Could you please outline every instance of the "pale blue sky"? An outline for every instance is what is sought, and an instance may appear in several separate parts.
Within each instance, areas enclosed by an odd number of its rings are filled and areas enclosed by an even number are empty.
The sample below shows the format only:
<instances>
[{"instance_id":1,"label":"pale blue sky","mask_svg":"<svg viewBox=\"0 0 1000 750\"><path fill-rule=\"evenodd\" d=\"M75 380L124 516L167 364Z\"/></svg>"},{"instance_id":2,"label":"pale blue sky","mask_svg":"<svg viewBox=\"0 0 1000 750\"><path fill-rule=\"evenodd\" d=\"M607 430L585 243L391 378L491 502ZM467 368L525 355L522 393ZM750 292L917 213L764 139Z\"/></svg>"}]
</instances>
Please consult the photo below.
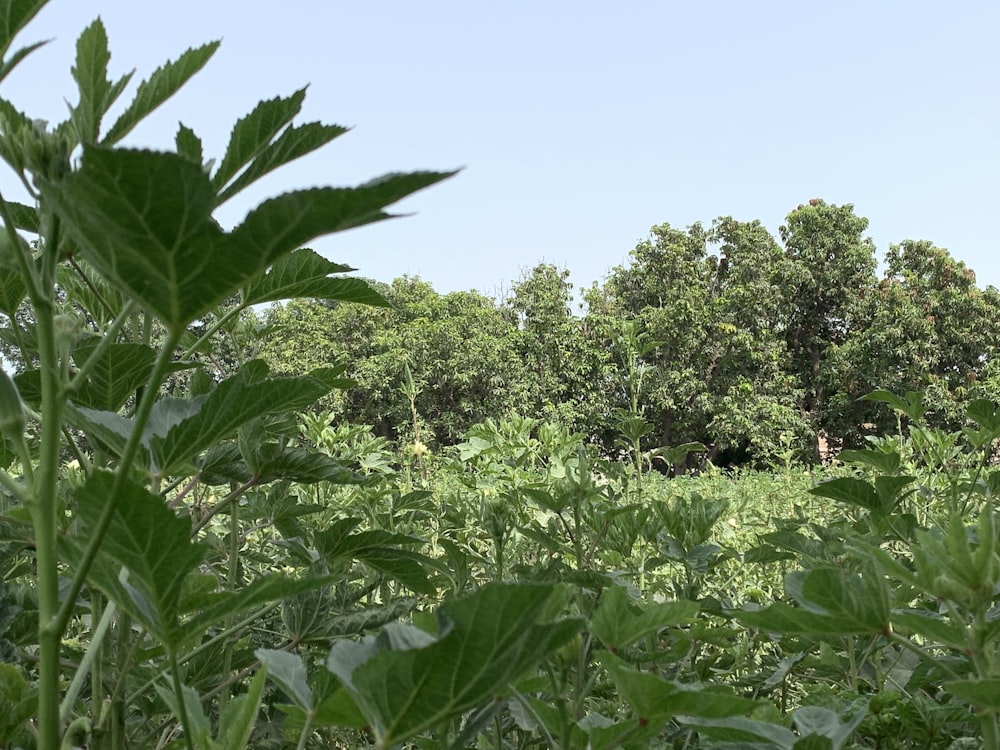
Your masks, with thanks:
<instances>
[{"instance_id":1,"label":"pale blue sky","mask_svg":"<svg viewBox=\"0 0 1000 750\"><path fill-rule=\"evenodd\" d=\"M187 47L222 37L222 49L189 86L128 138L132 145L171 148L179 119L203 137L207 155L221 157L233 123L261 100L311 84L301 120L353 125L354 130L306 159L271 175L249 199L218 218L235 224L254 201L290 188L359 183L388 170L465 167L464 173L397 206L416 216L335 236L314 246L332 259L356 265L364 275L386 281L405 273L421 275L441 292L472 288L495 294L540 260L568 267L577 287L602 279L657 222L683 226L727 214L742 220L759 218L775 233L787 212L814 197L857 206L880 250L906 238L933 240L976 270L981 284L1000 285L996 221L1000 210L1000 5L991 1L691 2L472 2L382 2L203 0L77 2L53 0L19 41L54 37L4 83L3 95L34 117L61 120L76 91L69 74L77 34L99 13L110 35L112 77L136 67L136 81Z\"/></svg>"}]
</instances>

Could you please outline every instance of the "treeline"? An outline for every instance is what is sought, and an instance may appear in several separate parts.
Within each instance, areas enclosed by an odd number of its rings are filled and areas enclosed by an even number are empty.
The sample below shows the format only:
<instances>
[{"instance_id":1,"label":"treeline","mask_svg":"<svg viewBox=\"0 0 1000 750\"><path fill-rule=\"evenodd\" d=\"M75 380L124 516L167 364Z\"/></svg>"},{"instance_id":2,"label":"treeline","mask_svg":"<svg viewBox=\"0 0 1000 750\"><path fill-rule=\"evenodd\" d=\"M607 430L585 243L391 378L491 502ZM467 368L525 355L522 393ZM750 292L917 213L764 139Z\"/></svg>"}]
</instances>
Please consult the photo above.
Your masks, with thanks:
<instances>
[{"instance_id":1,"label":"treeline","mask_svg":"<svg viewBox=\"0 0 1000 750\"><path fill-rule=\"evenodd\" d=\"M764 462L778 455L816 456L821 443L847 447L896 427L895 417L879 402L858 400L873 390L922 391L931 422L951 427L961 423L964 406L971 398L1000 396L997 349L1000 296L995 288L979 289L973 271L931 242L907 240L888 249L880 275L873 242L864 236L869 222L848 205L837 206L816 199L790 212L776 239L758 221L742 222L727 216L682 230L663 223L633 249L629 264L613 268L604 282L584 289L578 315L572 310L573 288L567 271L545 264L535 267L500 300L475 292L437 293L428 282L408 276L378 287L392 308L299 301L268 310L260 352L277 372L300 372L339 360L359 386L339 394L329 406L344 420L372 425L381 435L411 439L417 430L425 443L452 444L475 422L515 413L562 421L613 451L629 417L641 416L649 426L644 441L657 446L702 442L716 463Z\"/></svg>"}]
</instances>

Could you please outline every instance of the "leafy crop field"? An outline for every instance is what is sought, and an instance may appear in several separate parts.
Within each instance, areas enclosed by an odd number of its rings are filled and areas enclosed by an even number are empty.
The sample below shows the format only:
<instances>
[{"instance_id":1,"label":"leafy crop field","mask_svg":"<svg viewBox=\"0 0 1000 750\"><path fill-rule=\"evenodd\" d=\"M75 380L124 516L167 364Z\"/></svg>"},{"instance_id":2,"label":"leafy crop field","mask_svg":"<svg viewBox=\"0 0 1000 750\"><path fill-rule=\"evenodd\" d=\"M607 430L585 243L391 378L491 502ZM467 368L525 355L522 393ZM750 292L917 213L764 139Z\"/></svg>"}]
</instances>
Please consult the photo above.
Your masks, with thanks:
<instances>
[{"instance_id":1,"label":"leafy crop field","mask_svg":"<svg viewBox=\"0 0 1000 750\"><path fill-rule=\"evenodd\" d=\"M422 412L423 374L399 360L401 416L392 435L322 408L344 408L347 366L329 363L278 376L246 341L257 329L254 305L297 299L389 309L378 290L304 246L314 238L388 218L387 207L450 173L390 174L356 187L291 191L265 201L227 231L212 213L265 174L336 139L342 127L295 123L305 91L260 102L238 121L220 159L208 158L194 130L181 125L170 151L125 149L120 140L208 62L218 44L190 49L140 82L115 120L104 121L131 79L108 80L108 40L99 19L81 34L72 73L80 91L66 121L50 126L0 98L0 156L23 184L29 203L0 198L0 333L5 359L0 382L0 748L154 748L482 748L807 750L1000 747L999 531L996 523L998 406L973 394L874 391L845 411L878 407L896 429L868 436L828 466L801 462L794 436L753 422L770 409L800 432L812 427L788 399L743 413L729 396L702 412L690 431L726 421L748 446L775 437L750 471L692 459L721 452L691 439L664 446L643 402L654 374L676 385L663 352L634 319L617 332L623 374L618 406L549 404L547 421L506 412L470 424L461 403L448 419ZM0 80L40 44L13 49L12 41L45 2L0 1ZM796 219L803 225L827 212L856 230L862 223L820 203ZM763 379L786 384L777 338ZM815 402L828 388L818 376L795 396ZM596 414L607 417L597 438L574 431ZM660 406L676 416L670 388L657 386ZM427 433L427 418L456 440L448 444ZM816 354L801 335L800 360Z\"/></svg>"}]
</instances>

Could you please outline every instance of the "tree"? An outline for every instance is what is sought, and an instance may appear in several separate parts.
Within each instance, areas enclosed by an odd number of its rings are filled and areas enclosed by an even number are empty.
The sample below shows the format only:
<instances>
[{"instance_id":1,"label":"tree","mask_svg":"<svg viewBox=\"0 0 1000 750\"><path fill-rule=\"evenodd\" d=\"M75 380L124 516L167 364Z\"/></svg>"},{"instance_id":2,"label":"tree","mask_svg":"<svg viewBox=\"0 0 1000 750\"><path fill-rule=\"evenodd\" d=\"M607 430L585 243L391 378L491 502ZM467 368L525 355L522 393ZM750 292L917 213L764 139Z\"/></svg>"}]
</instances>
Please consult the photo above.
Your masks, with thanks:
<instances>
[{"instance_id":1,"label":"tree","mask_svg":"<svg viewBox=\"0 0 1000 750\"><path fill-rule=\"evenodd\" d=\"M587 319L574 315L571 307L573 288L569 280L569 271L549 264L540 264L515 284L504 306L517 327L515 347L523 368L523 391L515 402L522 413L566 424L574 429L593 435L607 425L610 409L608 381L612 358L608 348L588 334Z\"/></svg>"},{"instance_id":2,"label":"tree","mask_svg":"<svg viewBox=\"0 0 1000 750\"><path fill-rule=\"evenodd\" d=\"M791 277L786 299L788 305L786 339L790 360L790 371L796 379L802 394L799 406L801 416L815 432L825 431L832 435L840 435L846 426L825 411L828 401L839 398L843 391L843 375L833 367L835 352L860 324L862 295L875 284L874 242L864 236L868 223L867 219L855 215L852 205L837 206L815 199L788 214L780 234L791 269Z\"/></svg>"},{"instance_id":3,"label":"tree","mask_svg":"<svg viewBox=\"0 0 1000 750\"><path fill-rule=\"evenodd\" d=\"M976 285L975 274L946 251L927 241L907 240L890 248L886 255L884 277L863 295L858 325L838 351L834 370L841 373L842 390L830 406L846 440L857 442L861 423L875 425L876 430L891 429L896 419L884 406L856 400L872 390L885 389L900 394L910 391L923 392L930 424L955 430L964 423L965 407L972 398L997 396L997 382L993 374L998 351L995 333L1000 323L1000 296L993 287L982 290Z\"/></svg>"},{"instance_id":4,"label":"tree","mask_svg":"<svg viewBox=\"0 0 1000 750\"><path fill-rule=\"evenodd\" d=\"M665 224L652 229L650 237L634 248L631 265L614 269L604 288L611 307L625 319L634 319L649 341L658 343L643 358L652 369L644 379L649 417L657 426L659 440L668 446L697 440L711 445L710 459L729 447L747 450L762 459L780 446L785 433L790 441L804 427L794 408L796 393L793 380L786 374L788 360L783 333L787 328L786 296L792 271L780 247L759 222L739 222L723 216L707 231L698 223L684 233ZM718 246L718 255L709 252L711 246ZM592 306L598 298L591 293Z\"/></svg>"},{"instance_id":5,"label":"tree","mask_svg":"<svg viewBox=\"0 0 1000 750\"><path fill-rule=\"evenodd\" d=\"M514 342L515 327L492 300L476 292L437 293L430 284L418 278L403 277L378 287L392 307L377 308L299 301L268 312L270 331L262 345L262 356L279 371L295 372L320 362L351 362L349 373L359 387L333 397L332 405L345 420L372 425L378 434L393 438L413 435L416 429L424 430L424 439L447 445L457 442L467 428L491 415L507 413L516 404L523 404L523 373ZM408 393L406 370L412 375L412 395L418 421L416 425Z\"/></svg>"}]
</instances>

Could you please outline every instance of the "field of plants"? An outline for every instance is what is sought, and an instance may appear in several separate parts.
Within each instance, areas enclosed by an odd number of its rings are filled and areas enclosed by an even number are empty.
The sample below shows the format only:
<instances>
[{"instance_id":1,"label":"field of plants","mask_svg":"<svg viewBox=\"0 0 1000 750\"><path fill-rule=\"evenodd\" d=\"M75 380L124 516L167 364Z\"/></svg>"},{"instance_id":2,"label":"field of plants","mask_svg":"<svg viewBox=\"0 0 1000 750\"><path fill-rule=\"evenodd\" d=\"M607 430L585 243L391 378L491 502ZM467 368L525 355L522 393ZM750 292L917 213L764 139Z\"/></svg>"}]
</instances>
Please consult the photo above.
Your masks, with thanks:
<instances>
[{"instance_id":1,"label":"field of plants","mask_svg":"<svg viewBox=\"0 0 1000 750\"><path fill-rule=\"evenodd\" d=\"M226 152L213 161L193 130L181 124L171 151L129 150L120 141L209 61L218 44L190 49L143 80L109 126L104 120L131 80L108 80L108 40L99 19L81 33L72 72L80 94L66 121L49 126L0 98L0 156L20 180L30 202L0 198L0 342L0 747L45 750L151 748L476 748L822 750L857 748L1000 748L1000 536L995 511L1000 410L948 364L927 397L905 389L837 392L819 367L797 376L794 362L837 360L836 325L821 348L803 327L776 326L751 383L732 366L754 341L715 320L726 344L707 370L725 398L669 402L685 388L654 329L656 310L622 321L610 295L603 313L615 331L597 368L545 369L534 384L506 382L524 403L601 372L600 384L619 382L615 403L554 397L525 416L500 408L479 420L463 401L428 403L434 358L398 357L379 394L347 379L378 374L391 347L341 365L331 358L288 374L275 374L281 342L296 334L284 316L316 308L275 307L262 322L254 308L289 299L335 311L392 309L378 289L304 246L317 237L387 218L386 207L450 173L390 174L357 187L298 190L264 201L228 231L212 212L264 175L332 141L342 127L295 123L305 91L261 102L235 124ZM39 44L11 46L45 1L1 0L0 81ZM809 460L819 428L872 413L833 464ZM818 202L796 214L800 225L825 216L863 228L845 212ZM451 393L475 402L470 379L453 362ZM704 310L743 310L733 294ZM989 312L992 295L964 296ZM952 361L990 362L962 350Z\"/></svg>"}]
</instances>

